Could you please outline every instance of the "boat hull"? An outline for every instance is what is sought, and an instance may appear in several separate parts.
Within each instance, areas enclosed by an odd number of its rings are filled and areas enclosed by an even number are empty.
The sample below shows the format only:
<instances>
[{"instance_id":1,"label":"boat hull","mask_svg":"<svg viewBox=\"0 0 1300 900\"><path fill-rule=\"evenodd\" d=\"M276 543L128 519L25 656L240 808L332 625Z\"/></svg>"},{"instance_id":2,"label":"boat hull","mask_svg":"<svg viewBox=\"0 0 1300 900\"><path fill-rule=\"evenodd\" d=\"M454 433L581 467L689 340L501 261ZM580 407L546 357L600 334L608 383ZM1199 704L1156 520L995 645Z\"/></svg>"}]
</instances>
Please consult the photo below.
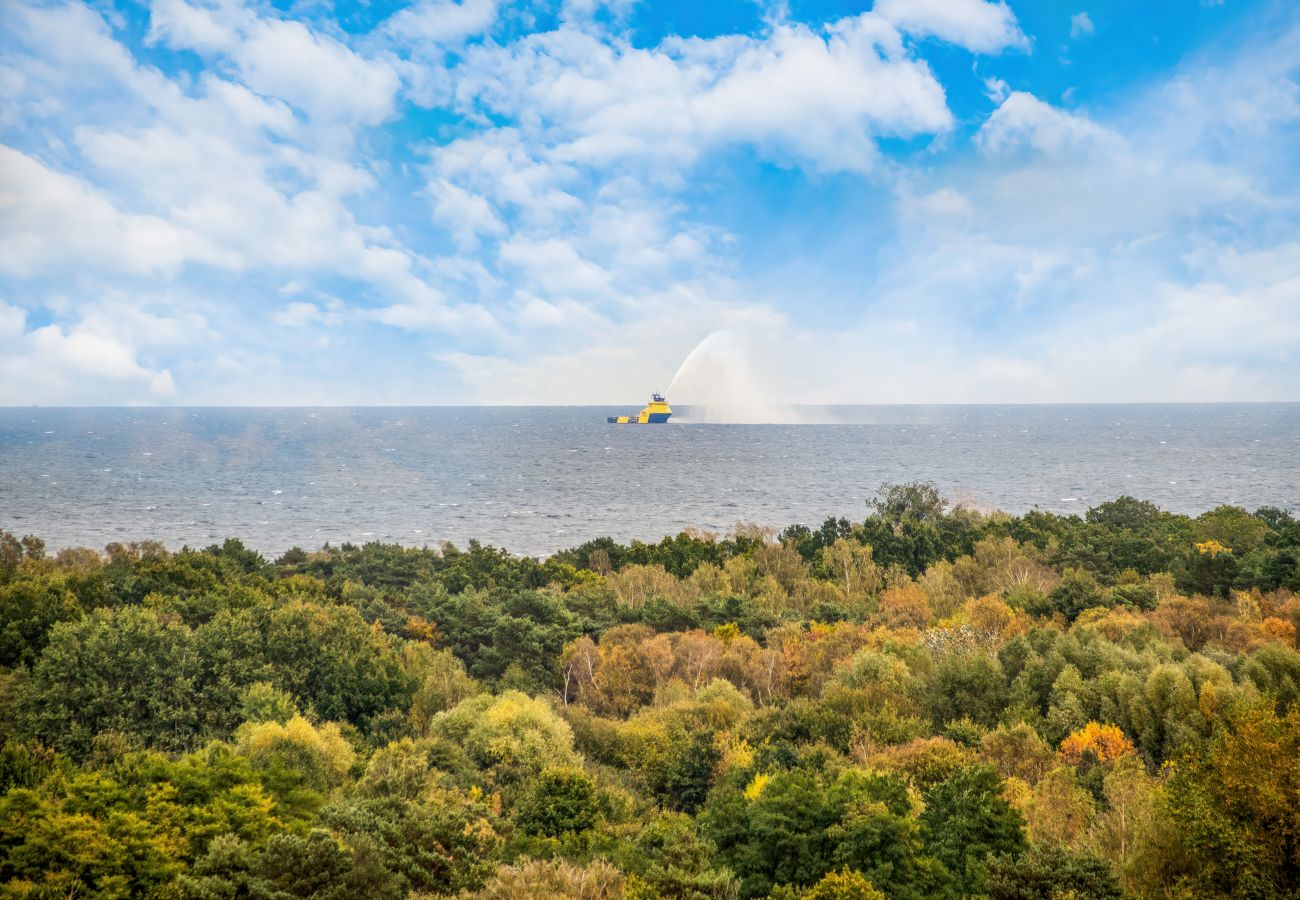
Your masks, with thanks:
<instances>
[{"instance_id":1,"label":"boat hull","mask_svg":"<svg viewBox=\"0 0 1300 900\"><path fill-rule=\"evenodd\" d=\"M607 423L612 424L662 424L667 422L671 414L655 413L643 419L636 416L612 416L607 418Z\"/></svg>"}]
</instances>

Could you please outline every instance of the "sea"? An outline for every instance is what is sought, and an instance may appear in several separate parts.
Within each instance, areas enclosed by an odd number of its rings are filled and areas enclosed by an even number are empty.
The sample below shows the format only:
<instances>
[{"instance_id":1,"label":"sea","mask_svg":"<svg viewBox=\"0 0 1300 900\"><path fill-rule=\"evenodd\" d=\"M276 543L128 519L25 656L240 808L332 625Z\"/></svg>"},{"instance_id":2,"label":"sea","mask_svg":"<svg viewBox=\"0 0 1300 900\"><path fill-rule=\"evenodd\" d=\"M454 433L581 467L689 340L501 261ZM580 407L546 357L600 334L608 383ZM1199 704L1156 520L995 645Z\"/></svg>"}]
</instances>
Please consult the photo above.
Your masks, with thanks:
<instances>
[{"instance_id":1,"label":"sea","mask_svg":"<svg viewBox=\"0 0 1300 900\"><path fill-rule=\"evenodd\" d=\"M743 522L781 528L792 523L818 524L828 516L862 518L881 484L932 480L950 500L986 511L1079 513L1124 494L1149 500L1170 511L1196 514L1221 504L1300 510L1300 404L1296 403L1235 404L854 406L796 410L795 424L711 424L683 407L668 425L637 427L608 425L605 418L632 408L564 407L167 408L0 408L0 529L43 537L51 549L154 538L173 548L207 546L233 536L272 558L289 548L378 541L414 546L483 542L520 555L542 556L599 536L652 541L688 528L724 532Z\"/></svg>"}]
</instances>

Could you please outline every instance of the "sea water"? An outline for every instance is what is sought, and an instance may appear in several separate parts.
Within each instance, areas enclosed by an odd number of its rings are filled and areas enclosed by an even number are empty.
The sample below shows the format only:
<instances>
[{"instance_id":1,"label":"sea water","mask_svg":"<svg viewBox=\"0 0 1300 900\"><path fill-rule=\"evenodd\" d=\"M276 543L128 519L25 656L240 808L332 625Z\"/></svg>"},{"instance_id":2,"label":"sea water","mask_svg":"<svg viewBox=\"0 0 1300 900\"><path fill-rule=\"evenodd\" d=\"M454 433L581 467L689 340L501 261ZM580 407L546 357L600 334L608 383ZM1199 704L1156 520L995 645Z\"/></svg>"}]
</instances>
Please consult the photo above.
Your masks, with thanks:
<instances>
[{"instance_id":1,"label":"sea water","mask_svg":"<svg viewBox=\"0 0 1300 900\"><path fill-rule=\"evenodd\" d=\"M950 499L984 510L1077 512L1124 494L1150 500L1169 510L1195 514L1220 504L1300 509L1300 404L1203 405L867 406L802 410L799 419L823 424L731 425L691 422L691 409L677 409L681 423L639 427L607 425L606 416L636 410L587 407L363 408L0 408L0 529L41 535L52 548L104 545L112 541L159 539L171 547L204 546L234 536L268 555L330 543L380 541L419 546L476 539L522 554L543 554L599 536L652 541L688 527L724 531L741 521L781 527L796 522L818 525L826 516L862 517L880 484L932 479Z\"/></svg>"}]
</instances>

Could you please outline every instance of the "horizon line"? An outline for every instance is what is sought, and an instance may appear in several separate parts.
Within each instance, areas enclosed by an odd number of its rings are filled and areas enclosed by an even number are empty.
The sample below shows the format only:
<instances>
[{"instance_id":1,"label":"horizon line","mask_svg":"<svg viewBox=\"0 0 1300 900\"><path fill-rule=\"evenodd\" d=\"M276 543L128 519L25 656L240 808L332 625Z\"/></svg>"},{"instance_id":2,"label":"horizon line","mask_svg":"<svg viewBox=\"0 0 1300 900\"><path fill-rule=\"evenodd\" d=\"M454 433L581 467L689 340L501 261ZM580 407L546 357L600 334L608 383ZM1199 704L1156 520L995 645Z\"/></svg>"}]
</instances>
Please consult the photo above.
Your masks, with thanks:
<instances>
[{"instance_id":1,"label":"horizon line","mask_svg":"<svg viewBox=\"0 0 1300 900\"><path fill-rule=\"evenodd\" d=\"M438 403L384 402L334 403L166 403L148 404L114 403L94 404L0 404L0 410L65 409L128 409L139 410L162 409L357 409L380 408L431 409L478 409L493 408L506 409L563 408L600 409L616 406L635 405L636 401L611 401L603 403ZM1270 399L1265 400L1157 400L1055 401L887 401L865 402L789 403L775 404L781 409L812 409L882 407L886 408L919 407L1056 407L1065 406L1088 407L1117 406L1231 406L1300 405L1300 399ZM712 404L680 403L680 409L706 407Z\"/></svg>"}]
</instances>

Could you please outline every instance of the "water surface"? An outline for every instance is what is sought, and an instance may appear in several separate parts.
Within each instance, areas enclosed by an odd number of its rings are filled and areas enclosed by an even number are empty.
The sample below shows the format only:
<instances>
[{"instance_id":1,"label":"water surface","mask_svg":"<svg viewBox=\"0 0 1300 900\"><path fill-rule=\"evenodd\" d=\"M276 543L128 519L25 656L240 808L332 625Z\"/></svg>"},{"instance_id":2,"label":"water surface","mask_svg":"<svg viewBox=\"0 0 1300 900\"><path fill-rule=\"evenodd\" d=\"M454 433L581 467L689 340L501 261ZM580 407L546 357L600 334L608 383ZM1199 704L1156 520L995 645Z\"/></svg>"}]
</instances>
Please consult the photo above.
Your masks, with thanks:
<instances>
[{"instance_id":1,"label":"water surface","mask_svg":"<svg viewBox=\"0 0 1300 900\"><path fill-rule=\"evenodd\" d=\"M1300 509L1300 404L1226 404L1218 405L1110 405L837 407L810 417L838 424L609 426L604 416L629 410L582 407L402 408L0 408L0 528L42 535L53 548L149 538L200 547L233 535L267 554L330 542L379 540L419 545L476 538L520 553L542 554L598 536L653 539L690 527L723 530L741 521L778 525L866 514L865 502L883 482L934 479L948 496L984 509L1077 511L1125 493L1151 500L1174 512L1197 513L1222 503Z\"/></svg>"}]
</instances>

